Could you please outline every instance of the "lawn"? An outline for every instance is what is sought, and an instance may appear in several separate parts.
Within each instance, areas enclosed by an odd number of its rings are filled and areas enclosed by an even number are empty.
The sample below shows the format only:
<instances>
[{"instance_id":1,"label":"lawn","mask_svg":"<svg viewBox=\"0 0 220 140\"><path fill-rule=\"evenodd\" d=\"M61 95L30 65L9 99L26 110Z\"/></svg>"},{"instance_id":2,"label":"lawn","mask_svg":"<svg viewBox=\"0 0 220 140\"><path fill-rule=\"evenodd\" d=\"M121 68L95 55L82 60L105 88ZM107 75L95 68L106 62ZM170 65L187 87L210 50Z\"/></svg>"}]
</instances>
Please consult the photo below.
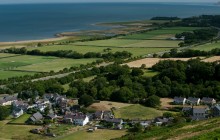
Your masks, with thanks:
<instances>
[{"instance_id":1,"label":"lawn","mask_svg":"<svg viewBox=\"0 0 220 140\"><path fill-rule=\"evenodd\" d=\"M15 119L8 123L13 124L25 124L25 122L29 119L31 115L29 114L24 114L18 118Z\"/></svg>"},{"instance_id":2,"label":"lawn","mask_svg":"<svg viewBox=\"0 0 220 140\"><path fill-rule=\"evenodd\" d=\"M27 72L13 71L6 71L0 70L0 79L8 79L6 78L16 77L28 75L33 75L37 73L33 72Z\"/></svg>"},{"instance_id":3,"label":"lawn","mask_svg":"<svg viewBox=\"0 0 220 140\"><path fill-rule=\"evenodd\" d=\"M134 105L133 105L121 108L114 110L114 114L116 118L133 119L141 119L145 120L148 119L152 119L156 117L161 116L163 113L164 112L153 108L145 107L141 105L136 104Z\"/></svg>"},{"instance_id":4,"label":"lawn","mask_svg":"<svg viewBox=\"0 0 220 140\"><path fill-rule=\"evenodd\" d=\"M218 43L210 43L203 45L198 46L191 48L194 50L208 51L209 51L216 48L220 48L220 42L216 42Z\"/></svg>"},{"instance_id":5,"label":"lawn","mask_svg":"<svg viewBox=\"0 0 220 140\"><path fill-rule=\"evenodd\" d=\"M72 133L72 134L64 136L65 137L57 138L57 140L109 140L111 139L120 137L126 134L126 131L124 130L108 130L104 129L102 130L100 129L94 132L88 132L85 130L80 131Z\"/></svg>"},{"instance_id":6,"label":"lawn","mask_svg":"<svg viewBox=\"0 0 220 140\"><path fill-rule=\"evenodd\" d=\"M112 107L113 108L119 109L121 108L130 106L133 104L123 103L117 102L105 101L101 101L98 103L94 103L88 107L88 109L102 111L110 111Z\"/></svg>"},{"instance_id":7,"label":"lawn","mask_svg":"<svg viewBox=\"0 0 220 140\"><path fill-rule=\"evenodd\" d=\"M64 68L68 68L76 66L80 66L82 64L92 63L93 62L97 60L98 59L55 59L55 60L47 62L37 64L33 65L24 66L16 68L16 70L30 71L41 72L50 72L52 70L56 72L57 72L64 69Z\"/></svg>"}]
</instances>

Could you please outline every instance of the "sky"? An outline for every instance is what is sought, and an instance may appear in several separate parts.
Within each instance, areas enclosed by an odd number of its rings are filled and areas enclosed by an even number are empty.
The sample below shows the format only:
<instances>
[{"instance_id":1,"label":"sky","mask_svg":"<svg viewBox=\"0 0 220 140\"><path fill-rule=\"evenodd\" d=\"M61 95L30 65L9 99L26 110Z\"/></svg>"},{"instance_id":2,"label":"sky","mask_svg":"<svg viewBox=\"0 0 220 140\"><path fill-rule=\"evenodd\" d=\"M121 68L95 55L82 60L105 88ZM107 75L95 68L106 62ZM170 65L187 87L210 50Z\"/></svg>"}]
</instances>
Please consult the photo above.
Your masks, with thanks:
<instances>
[{"instance_id":1,"label":"sky","mask_svg":"<svg viewBox=\"0 0 220 140\"><path fill-rule=\"evenodd\" d=\"M220 1L220 0L0 0L0 4L5 4L22 3L49 3L66 2L210 2L208 3L212 2L214 3L215 2Z\"/></svg>"}]
</instances>

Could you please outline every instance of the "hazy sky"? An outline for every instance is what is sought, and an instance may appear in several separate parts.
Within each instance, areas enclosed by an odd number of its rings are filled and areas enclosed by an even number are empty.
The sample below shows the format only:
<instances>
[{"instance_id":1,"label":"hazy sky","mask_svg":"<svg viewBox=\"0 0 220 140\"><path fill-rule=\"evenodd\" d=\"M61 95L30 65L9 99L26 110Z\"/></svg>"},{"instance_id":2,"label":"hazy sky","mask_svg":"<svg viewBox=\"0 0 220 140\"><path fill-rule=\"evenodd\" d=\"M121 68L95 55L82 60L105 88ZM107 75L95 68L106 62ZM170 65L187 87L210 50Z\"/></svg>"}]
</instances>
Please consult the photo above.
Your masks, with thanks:
<instances>
[{"instance_id":1,"label":"hazy sky","mask_svg":"<svg viewBox=\"0 0 220 140\"><path fill-rule=\"evenodd\" d=\"M0 4L15 3L47 3L51 2L49 3L56 2L216 2L220 0L0 0Z\"/></svg>"}]
</instances>

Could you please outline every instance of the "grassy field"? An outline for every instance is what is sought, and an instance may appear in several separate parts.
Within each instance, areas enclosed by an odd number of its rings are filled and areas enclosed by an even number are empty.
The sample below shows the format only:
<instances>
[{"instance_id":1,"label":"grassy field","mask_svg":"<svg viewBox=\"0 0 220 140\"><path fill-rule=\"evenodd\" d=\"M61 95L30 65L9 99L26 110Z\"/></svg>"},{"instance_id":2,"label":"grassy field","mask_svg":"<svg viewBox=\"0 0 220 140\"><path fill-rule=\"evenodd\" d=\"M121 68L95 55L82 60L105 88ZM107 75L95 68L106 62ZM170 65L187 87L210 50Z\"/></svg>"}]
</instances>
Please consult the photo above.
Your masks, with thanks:
<instances>
[{"instance_id":1,"label":"grassy field","mask_svg":"<svg viewBox=\"0 0 220 140\"><path fill-rule=\"evenodd\" d=\"M27 71L44 72L50 72L52 70L56 72L57 72L65 68L69 68L75 66L80 66L81 64L85 64L93 62L97 60L98 59L55 59L55 60L47 62L31 65L26 66L22 66L15 69L18 70Z\"/></svg>"},{"instance_id":2,"label":"grassy field","mask_svg":"<svg viewBox=\"0 0 220 140\"><path fill-rule=\"evenodd\" d=\"M76 132L73 133L57 139L58 140L109 140L115 138L120 137L126 134L126 131L124 130L106 130L102 129L104 130L98 130L92 133L85 130L80 131Z\"/></svg>"},{"instance_id":3,"label":"grassy field","mask_svg":"<svg viewBox=\"0 0 220 140\"><path fill-rule=\"evenodd\" d=\"M16 77L28 75L33 75L37 73L33 72L27 72L13 71L8 71L0 70L0 79L6 79L9 78L14 77L18 76Z\"/></svg>"},{"instance_id":4,"label":"grassy field","mask_svg":"<svg viewBox=\"0 0 220 140\"><path fill-rule=\"evenodd\" d=\"M16 54L10 54L4 53L0 53L0 59L7 57L10 57L18 55Z\"/></svg>"},{"instance_id":5,"label":"grassy field","mask_svg":"<svg viewBox=\"0 0 220 140\"><path fill-rule=\"evenodd\" d=\"M209 51L216 48L220 48L220 42L216 42L218 43L210 43L203 45L202 45L192 48L194 50Z\"/></svg>"},{"instance_id":6,"label":"grassy field","mask_svg":"<svg viewBox=\"0 0 220 140\"><path fill-rule=\"evenodd\" d=\"M164 51L172 49L170 48L146 48L148 47L142 48L137 48L139 47L133 48L129 48L111 47L107 47L89 46L79 46L72 44L70 45L58 45L48 46L36 48L28 48L28 50L38 49L44 52L48 51L65 50L71 50L76 51L80 53L94 52L98 52L103 53L104 51L102 50L109 48L112 50L109 52L114 52L112 53L119 51L127 51L133 54L133 56L140 56L145 55L150 53L154 53Z\"/></svg>"},{"instance_id":7,"label":"grassy field","mask_svg":"<svg viewBox=\"0 0 220 140\"><path fill-rule=\"evenodd\" d=\"M133 105L121 108L114 110L114 114L116 118L133 119L144 119L142 120L148 119L152 119L156 117L161 116L163 113L163 111L157 110L153 108L145 107L141 105L140 105L136 104L138 105Z\"/></svg>"},{"instance_id":8,"label":"grassy field","mask_svg":"<svg viewBox=\"0 0 220 140\"><path fill-rule=\"evenodd\" d=\"M172 37L176 36L175 35L175 34L185 32L192 31L200 28L192 27L173 27L171 28L165 28L157 30L151 31L144 33L138 33L125 36L124 37L120 37L120 38L127 39L144 39L142 40L147 39L166 39Z\"/></svg>"},{"instance_id":9,"label":"grassy field","mask_svg":"<svg viewBox=\"0 0 220 140\"><path fill-rule=\"evenodd\" d=\"M148 77L152 77L160 73L150 70L146 70L145 72L144 70L144 76Z\"/></svg>"},{"instance_id":10,"label":"grassy field","mask_svg":"<svg viewBox=\"0 0 220 140\"><path fill-rule=\"evenodd\" d=\"M95 41L81 42L75 43L75 45L90 46L108 47L123 47L121 48L127 47L131 47L135 48L142 47L140 48L144 47L148 48L149 47L160 47L164 48L169 47L178 47L179 41L161 40L139 40L121 39L111 39L107 40L101 40Z\"/></svg>"},{"instance_id":11,"label":"grassy field","mask_svg":"<svg viewBox=\"0 0 220 140\"><path fill-rule=\"evenodd\" d=\"M38 128L38 126L28 125L20 125L6 124L11 120L7 120L3 121L0 121L0 140L12 139L21 140L33 140L42 139L46 139L48 138L37 135L31 134L29 131L32 129Z\"/></svg>"},{"instance_id":12,"label":"grassy field","mask_svg":"<svg viewBox=\"0 0 220 140\"><path fill-rule=\"evenodd\" d=\"M24 114L18 118L15 119L8 123L13 124L25 124L25 122L32 116L29 114Z\"/></svg>"},{"instance_id":13,"label":"grassy field","mask_svg":"<svg viewBox=\"0 0 220 140\"><path fill-rule=\"evenodd\" d=\"M132 139L143 140L186 140L214 140L219 138L220 126L219 127L220 122L220 118L212 118L214 119L210 119L203 121L199 121L188 123L176 125L165 127L155 127L150 130L143 133L139 133L132 136L131 137L131 138L126 137L118 139L119 140L128 140Z\"/></svg>"},{"instance_id":14,"label":"grassy field","mask_svg":"<svg viewBox=\"0 0 220 140\"><path fill-rule=\"evenodd\" d=\"M103 111L110 111L113 107L117 109L130 106L133 104L124 103L116 102L106 101L102 101L99 103L94 103L87 108L89 109Z\"/></svg>"}]
</instances>

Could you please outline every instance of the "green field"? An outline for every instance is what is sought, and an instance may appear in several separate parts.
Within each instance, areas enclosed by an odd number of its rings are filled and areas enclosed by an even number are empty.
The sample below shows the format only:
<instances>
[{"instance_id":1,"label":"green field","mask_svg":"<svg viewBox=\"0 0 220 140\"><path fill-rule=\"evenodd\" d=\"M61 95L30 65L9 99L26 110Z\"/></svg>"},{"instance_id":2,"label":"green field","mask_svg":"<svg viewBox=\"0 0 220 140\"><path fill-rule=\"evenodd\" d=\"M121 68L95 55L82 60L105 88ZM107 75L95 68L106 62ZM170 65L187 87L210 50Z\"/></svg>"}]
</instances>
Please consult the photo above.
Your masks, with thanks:
<instances>
[{"instance_id":1,"label":"green field","mask_svg":"<svg viewBox=\"0 0 220 140\"><path fill-rule=\"evenodd\" d=\"M10 70L18 67L30 65L41 63L47 62L57 59L56 57L40 56L36 56L24 55L20 55L18 56L17 56L5 58L0 59L0 70Z\"/></svg>"},{"instance_id":2,"label":"green field","mask_svg":"<svg viewBox=\"0 0 220 140\"><path fill-rule=\"evenodd\" d=\"M145 72L144 70L144 76L148 77L152 77L160 73L150 70L146 70Z\"/></svg>"},{"instance_id":3,"label":"green field","mask_svg":"<svg viewBox=\"0 0 220 140\"><path fill-rule=\"evenodd\" d=\"M203 45L198 46L191 48L194 50L208 51L209 51L216 48L220 48L220 42L216 42L218 43L210 43Z\"/></svg>"},{"instance_id":4,"label":"green field","mask_svg":"<svg viewBox=\"0 0 220 140\"><path fill-rule=\"evenodd\" d=\"M18 55L16 54L10 54L4 53L0 53L0 59L7 57L10 57Z\"/></svg>"},{"instance_id":5,"label":"green field","mask_svg":"<svg viewBox=\"0 0 220 140\"><path fill-rule=\"evenodd\" d=\"M116 139L119 140L128 140L132 139L136 140L169 140L167 139L174 140L218 140L220 135L219 136L220 129L219 125L220 123L219 118L212 118L214 119L210 119L203 121L195 121L190 123L186 123L176 124L171 126L155 127L150 130L143 133L138 133L134 135L131 135L130 139L128 136L122 138Z\"/></svg>"},{"instance_id":6,"label":"green field","mask_svg":"<svg viewBox=\"0 0 220 140\"><path fill-rule=\"evenodd\" d=\"M184 32L192 31L200 28L194 27L173 27L171 28L167 28L151 31L143 33L136 33L122 37L119 38L128 39L138 39L142 40L147 39L166 39L172 37L176 36L174 35L176 34Z\"/></svg>"},{"instance_id":7,"label":"green field","mask_svg":"<svg viewBox=\"0 0 220 140\"><path fill-rule=\"evenodd\" d=\"M55 60L47 62L35 64L34 65L22 66L15 69L16 70L27 71L44 72L50 72L52 70L56 72L57 72L64 69L64 68L68 68L76 66L80 66L81 64L85 64L94 62L98 59L55 59Z\"/></svg>"},{"instance_id":8,"label":"green field","mask_svg":"<svg viewBox=\"0 0 220 140\"><path fill-rule=\"evenodd\" d=\"M94 132L88 132L84 130L72 133L72 134L67 135L60 138L57 138L57 140L109 140L111 139L120 137L126 134L126 131L124 130L108 130L104 129L102 130L100 129Z\"/></svg>"},{"instance_id":9,"label":"green field","mask_svg":"<svg viewBox=\"0 0 220 140\"><path fill-rule=\"evenodd\" d=\"M47 139L47 137L43 137L39 135L31 134L29 131L32 129L38 128L40 126L26 125L18 125L8 124L6 123L10 120L5 120L7 121L0 121L0 140L12 139L21 140L26 140Z\"/></svg>"},{"instance_id":10,"label":"green field","mask_svg":"<svg viewBox=\"0 0 220 140\"><path fill-rule=\"evenodd\" d=\"M141 47L159 47L178 47L179 41L160 40L137 40L121 39L110 39L108 40L101 40L95 41L81 42L75 43L75 45L90 46L108 47L123 47L121 48L130 47L136 48Z\"/></svg>"},{"instance_id":11,"label":"green field","mask_svg":"<svg viewBox=\"0 0 220 140\"><path fill-rule=\"evenodd\" d=\"M141 105L135 104L137 105L133 105L129 106L114 110L114 114L116 118L133 119L140 119L144 120L148 119L152 119L156 117L161 116L163 113L164 112L153 108L145 107Z\"/></svg>"},{"instance_id":12,"label":"green field","mask_svg":"<svg viewBox=\"0 0 220 140\"><path fill-rule=\"evenodd\" d=\"M0 70L0 79L5 79L18 76L18 77L20 76L29 75L33 75L37 73L33 72L28 72L14 71L6 71Z\"/></svg>"},{"instance_id":13,"label":"green field","mask_svg":"<svg viewBox=\"0 0 220 140\"><path fill-rule=\"evenodd\" d=\"M119 51L127 51L133 54L133 56L140 56L145 55L150 53L154 53L162 51L170 50L172 48L146 48L130 48L110 47L106 47L90 46L78 46L71 44L73 45L57 45L41 47L38 48L37 49L38 49L44 52L48 51L65 50L71 50L76 51L80 53L94 52L98 52L103 53L104 51L102 50L109 48L111 48L111 51L109 52L114 52L112 53ZM32 48L28 48L28 50L32 50L37 48Z\"/></svg>"},{"instance_id":14,"label":"green field","mask_svg":"<svg viewBox=\"0 0 220 140\"><path fill-rule=\"evenodd\" d=\"M29 114L24 114L18 118L15 119L8 123L13 124L25 124L25 122L32 116Z\"/></svg>"}]
</instances>

